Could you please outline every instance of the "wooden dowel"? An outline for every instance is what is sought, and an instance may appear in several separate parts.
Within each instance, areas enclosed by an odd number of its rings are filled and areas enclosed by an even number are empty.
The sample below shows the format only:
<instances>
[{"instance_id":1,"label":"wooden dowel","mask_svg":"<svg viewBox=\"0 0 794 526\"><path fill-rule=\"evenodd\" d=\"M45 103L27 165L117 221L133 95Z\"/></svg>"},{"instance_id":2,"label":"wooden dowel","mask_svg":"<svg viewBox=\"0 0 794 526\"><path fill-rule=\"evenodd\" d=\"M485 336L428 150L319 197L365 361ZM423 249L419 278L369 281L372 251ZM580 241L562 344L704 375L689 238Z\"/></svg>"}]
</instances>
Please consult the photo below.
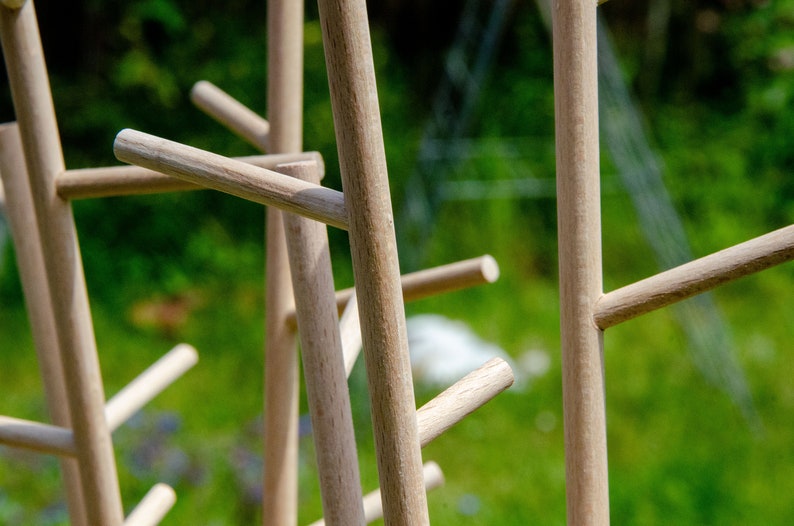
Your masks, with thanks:
<instances>
[{"instance_id":1,"label":"wooden dowel","mask_svg":"<svg viewBox=\"0 0 794 526\"><path fill-rule=\"evenodd\" d=\"M416 416L421 446L424 447L444 432L513 384L514 380L513 372L508 364L500 358L493 358L451 386L419 409Z\"/></svg>"},{"instance_id":2,"label":"wooden dowel","mask_svg":"<svg viewBox=\"0 0 794 526\"><path fill-rule=\"evenodd\" d=\"M422 462L416 425L414 396L399 268L383 136L381 126L374 66L365 0L319 0L318 4L341 173L349 209L351 255L358 299L380 484L383 494L385 524L419 526L429 524L427 501L422 482Z\"/></svg>"},{"instance_id":3,"label":"wooden dowel","mask_svg":"<svg viewBox=\"0 0 794 526\"><path fill-rule=\"evenodd\" d=\"M130 513L124 522L124 526L157 526L176 502L176 495L173 489L169 486L162 483L158 483L150 489L141 501Z\"/></svg>"},{"instance_id":4,"label":"wooden dowel","mask_svg":"<svg viewBox=\"0 0 794 526\"><path fill-rule=\"evenodd\" d=\"M76 456L76 450L72 431L62 427L49 425L6 416L0 416L0 443L11 446L18 447L61 456Z\"/></svg>"},{"instance_id":5,"label":"wooden dowel","mask_svg":"<svg viewBox=\"0 0 794 526\"><path fill-rule=\"evenodd\" d=\"M118 526L124 521L111 438L104 416L104 394L81 260L71 207L56 196L54 181L56 176L64 172L64 163L33 2L27 1L17 12L0 7L0 35L27 166L40 235L63 370L65 375L72 427L77 452L88 521L92 526Z\"/></svg>"},{"instance_id":6,"label":"wooden dowel","mask_svg":"<svg viewBox=\"0 0 794 526\"><path fill-rule=\"evenodd\" d=\"M270 130L270 124L263 118L251 110L246 106L213 84L208 81L198 81L192 88L190 94L191 101L201 110L258 149L264 151L268 151L268 138Z\"/></svg>"},{"instance_id":7,"label":"wooden dowel","mask_svg":"<svg viewBox=\"0 0 794 526\"><path fill-rule=\"evenodd\" d=\"M566 470L567 520L570 525L594 526L609 524L609 501L602 332L592 322L593 306L602 293L598 101L596 26L596 2L582 0L559 0L553 4L553 33L558 217L558 231L561 320L561 339Z\"/></svg>"},{"instance_id":8,"label":"wooden dowel","mask_svg":"<svg viewBox=\"0 0 794 526\"><path fill-rule=\"evenodd\" d=\"M5 210L14 244L18 269L47 404L50 421L57 426L70 429L71 425L66 388L49 289L32 195L18 128L15 123L0 125L0 176L7 193L7 201ZM70 521L73 526L88 526L83 499L78 465L73 458L61 458L60 462Z\"/></svg>"},{"instance_id":9,"label":"wooden dowel","mask_svg":"<svg viewBox=\"0 0 794 526\"><path fill-rule=\"evenodd\" d=\"M106 403L105 412L108 428L113 432L150 401L158 395L198 362L198 353L192 346L185 344L179 344L144 371Z\"/></svg>"},{"instance_id":10,"label":"wooden dowel","mask_svg":"<svg viewBox=\"0 0 794 526\"><path fill-rule=\"evenodd\" d=\"M344 197L341 192L297 180L276 172L258 167L137 131L128 129L120 131L114 143L114 152L119 160L157 171L255 202L272 206L317 220L342 229L347 229L347 214Z\"/></svg>"},{"instance_id":11,"label":"wooden dowel","mask_svg":"<svg viewBox=\"0 0 794 526\"><path fill-rule=\"evenodd\" d=\"M383 513L382 498L380 488L367 494L363 498L363 503L366 523L370 523L383 517ZM426 492L436 488L444 484L444 475L437 463L431 461L425 463L423 467L423 479ZM325 526L325 520L321 518L308 526Z\"/></svg>"},{"instance_id":12,"label":"wooden dowel","mask_svg":"<svg viewBox=\"0 0 794 526\"><path fill-rule=\"evenodd\" d=\"M663 272L605 294L596 302L594 316L595 322L602 330L638 316L693 296L742 277L794 259L794 224Z\"/></svg>"},{"instance_id":13,"label":"wooden dowel","mask_svg":"<svg viewBox=\"0 0 794 526\"><path fill-rule=\"evenodd\" d=\"M266 306L265 375L263 521L264 526L296 526L298 519L298 439L299 414L299 366L294 332L286 324L286 314L294 309L294 305L282 211L269 206L266 213ZM270 125L268 144L269 151L274 154L298 152L303 149L303 76L304 2L289 0L267 0L267 114Z\"/></svg>"},{"instance_id":14,"label":"wooden dowel","mask_svg":"<svg viewBox=\"0 0 794 526\"><path fill-rule=\"evenodd\" d=\"M340 318L339 324L341 337L343 358L345 367L346 375L349 378L361 349L362 343L358 303L354 293L347 304Z\"/></svg>"},{"instance_id":15,"label":"wooden dowel","mask_svg":"<svg viewBox=\"0 0 794 526\"><path fill-rule=\"evenodd\" d=\"M284 218L292 281L295 298L307 396L312 425L324 513L331 524L348 525L360 525L364 523L355 439L349 395L344 367L334 294L332 269L326 227L320 223L292 214L286 214ZM310 161L279 166L280 171L305 180L316 181Z\"/></svg>"},{"instance_id":16,"label":"wooden dowel","mask_svg":"<svg viewBox=\"0 0 794 526\"><path fill-rule=\"evenodd\" d=\"M103 197L146 194L206 189L206 187L138 166L118 166L114 167L67 170L56 178L56 186L58 194L61 198L70 200ZM312 160L317 161L322 170L323 165L322 156L317 152L306 152L293 154L248 156L235 158L235 160L268 169L272 169L278 164L303 160Z\"/></svg>"}]
</instances>

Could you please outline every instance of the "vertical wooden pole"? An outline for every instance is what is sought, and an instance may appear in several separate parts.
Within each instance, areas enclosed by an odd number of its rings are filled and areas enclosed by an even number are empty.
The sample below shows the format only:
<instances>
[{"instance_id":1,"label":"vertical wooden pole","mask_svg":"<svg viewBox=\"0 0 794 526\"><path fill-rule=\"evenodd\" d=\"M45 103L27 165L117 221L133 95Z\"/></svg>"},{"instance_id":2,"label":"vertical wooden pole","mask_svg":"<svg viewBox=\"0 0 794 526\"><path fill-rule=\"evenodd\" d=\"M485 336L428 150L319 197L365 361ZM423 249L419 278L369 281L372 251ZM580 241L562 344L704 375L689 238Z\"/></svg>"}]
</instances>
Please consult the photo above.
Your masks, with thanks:
<instances>
[{"instance_id":1,"label":"vertical wooden pole","mask_svg":"<svg viewBox=\"0 0 794 526\"><path fill-rule=\"evenodd\" d=\"M392 210L365 0L319 0L319 8L343 187L350 218L349 233L357 297L359 301L363 343L370 395L376 452L383 498L385 524L390 525L404 524L415 526L429 523L427 503L422 477L422 463L415 414L415 406Z\"/></svg>"},{"instance_id":2,"label":"vertical wooden pole","mask_svg":"<svg viewBox=\"0 0 794 526\"><path fill-rule=\"evenodd\" d=\"M298 518L298 447L299 369L294 335L287 324L287 314L292 310L293 298L282 211L268 206L266 225L266 330L265 357L265 410L263 520L264 526L296 526ZM270 123L269 142L270 153L287 153L300 152L302 147L303 61L303 2L294 0L268 0L268 119Z\"/></svg>"},{"instance_id":3,"label":"vertical wooden pole","mask_svg":"<svg viewBox=\"0 0 794 526\"><path fill-rule=\"evenodd\" d=\"M51 422L66 429L71 427L66 391L49 291L41 248L41 242L17 124L0 125L0 171L6 196L6 211L10 225L23 290ZM72 526L87 526L81 488L78 463L73 459L62 457L60 462L70 519Z\"/></svg>"},{"instance_id":4,"label":"vertical wooden pole","mask_svg":"<svg viewBox=\"0 0 794 526\"><path fill-rule=\"evenodd\" d=\"M561 301L561 331L568 523L572 525L607 525L609 521L604 377L603 364L603 334L595 325L593 318L595 303L602 293L597 74L596 31L596 2L589 0L553 0L553 29L559 250Z\"/></svg>"},{"instance_id":5,"label":"vertical wooden pole","mask_svg":"<svg viewBox=\"0 0 794 526\"><path fill-rule=\"evenodd\" d=\"M305 381L314 438L324 512L327 523L342 526L365 525L352 415L345 371L326 226L318 222L289 213L284 217L300 339ZM287 174L309 182L319 183L316 164L311 162L280 165L279 170Z\"/></svg>"},{"instance_id":6,"label":"vertical wooden pole","mask_svg":"<svg viewBox=\"0 0 794 526\"><path fill-rule=\"evenodd\" d=\"M55 177L65 171L59 136L33 3L29 0L16 12L0 6L0 34L24 151L38 224L62 364L65 376L72 427L76 444L88 520L90 524L98 526L118 526L124 521L111 439L104 416L104 395L77 237L70 204L56 196Z\"/></svg>"}]
</instances>

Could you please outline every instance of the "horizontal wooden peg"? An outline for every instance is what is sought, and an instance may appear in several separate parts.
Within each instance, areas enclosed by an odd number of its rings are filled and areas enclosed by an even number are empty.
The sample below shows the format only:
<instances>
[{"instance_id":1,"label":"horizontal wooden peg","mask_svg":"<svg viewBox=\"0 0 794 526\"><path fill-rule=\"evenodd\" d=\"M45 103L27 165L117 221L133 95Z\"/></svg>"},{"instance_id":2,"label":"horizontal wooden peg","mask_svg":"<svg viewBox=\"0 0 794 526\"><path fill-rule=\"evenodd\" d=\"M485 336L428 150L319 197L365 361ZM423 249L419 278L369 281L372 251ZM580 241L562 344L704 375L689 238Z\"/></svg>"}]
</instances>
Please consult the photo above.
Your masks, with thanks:
<instances>
[{"instance_id":1,"label":"horizontal wooden peg","mask_svg":"<svg viewBox=\"0 0 794 526\"><path fill-rule=\"evenodd\" d=\"M176 502L176 495L173 489L169 486L162 483L158 483L150 489L141 501L130 513L124 521L123 526L153 526L158 525Z\"/></svg>"},{"instance_id":2,"label":"horizontal wooden peg","mask_svg":"<svg viewBox=\"0 0 794 526\"><path fill-rule=\"evenodd\" d=\"M267 151L270 126L269 122L221 89L208 81L199 81L192 88L190 94L191 101L204 112L261 151Z\"/></svg>"},{"instance_id":3,"label":"horizontal wooden peg","mask_svg":"<svg viewBox=\"0 0 794 526\"><path fill-rule=\"evenodd\" d=\"M108 428L113 432L139 410L198 362L198 353L192 346L185 344L179 344L143 372L106 403L105 412Z\"/></svg>"},{"instance_id":4,"label":"horizontal wooden peg","mask_svg":"<svg viewBox=\"0 0 794 526\"><path fill-rule=\"evenodd\" d=\"M594 310L595 324L602 330L641 315L677 302L742 277L794 259L794 224L660 273L603 295L596 303Z\"/></svg>"},{"instance_id":5,"label":"horizontal wooden peg","mask_svg":"<svg viewBox=\"0 0 794 526\"><path fill-rule=\"evenodd\" d=\"M0 416L0 443L10 446L18 447L60 456L76 456L76 449L73 434L70 429L6 416Z\"/></svg>"},{"instance_id":6,"label":"horizontal wooden peg","mask_svg":"<svg viewBox=\"0 0 794 526\"><path fill-rule=\"evenodd\" d=\"M119 132L114 143L114 153L119 160L147 168L255 202L272 206L310 218L338 228L347 229L348 221L343 193L319 185L298 180L277 172L257 167L202 150L133 130L126 129Z\"/></svg>"},{"instance_id":7,"label":"horizontal wooden peg","mask_svg":"<svg viewBox=\"0 0 794 526\"><path fill-rule=\"evenodd\" d=\"M383 509L380 488L365 495L362 500L364 509L366 523L371 523L383 517ZM423 478L426 491L434 489L444 484L444 476L442 471L436 462L430 461L423 464ZM325 526L324 518L310 524L309 526Z\"/></svg>"},{"instance_id":8,"label":"horizontal wooden peg","mask_svg":"<svg viewBox=\"0 0 794 526\"><path fill-rule=\"evenodd\" d=\"M440 435L512 385L514 381L514 376L511 368L502 358L493 358L451 386L419 409L416 416L421 447L424 447Z\"/></svg>"},{"instance_id":9,"label":"horizontal wooden peg","mask_svg":"<svg viewBox=\"0 0 794 526\"><path fill-rule=\"evenodd\" d=\"M57 177L55 182L58 195L64 199L78 199L159 193L178 191L203 190L205 187L155 171L137 166L124 166L68 170ZM235 160L271 170L280 163L308 160L316 161L322 173L324 173L324 163L321 155L317 152L305 152L294 154L262 155L238 157Z\"/></svg>"}]
</instances>

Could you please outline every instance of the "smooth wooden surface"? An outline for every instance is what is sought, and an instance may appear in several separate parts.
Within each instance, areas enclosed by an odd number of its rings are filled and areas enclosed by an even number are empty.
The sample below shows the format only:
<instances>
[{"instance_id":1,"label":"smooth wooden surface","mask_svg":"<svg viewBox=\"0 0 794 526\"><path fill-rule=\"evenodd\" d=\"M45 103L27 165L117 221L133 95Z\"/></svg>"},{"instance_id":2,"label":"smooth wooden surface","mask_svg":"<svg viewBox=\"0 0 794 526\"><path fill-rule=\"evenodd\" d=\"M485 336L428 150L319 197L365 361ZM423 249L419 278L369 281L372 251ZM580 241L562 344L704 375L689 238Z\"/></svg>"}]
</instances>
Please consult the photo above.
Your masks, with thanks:
<instances>
[{"instance_id":1,"label":"smooth wooden surface","mask_svg":"<svg viewBox=\"0 0 794 526\"><path fill-rule=\"evenodd\" d=\"M288 213L284 218L285 228L296 308L307 397L311 419L324 513L329 524L344 525L364 525L360 482L351 408L343 359L334 294L332 269L326 227L318 222ZM280 165L279 170L304 180L317 181L311 162Z\"/></svg>"},{"instance_id":2,"label":"smooth wooden surface","mask_svg":"<svg viewBox=\"0 0 794 526\"><path fill-rule=\"evenodd\" d=\"M181 344L174 348L144 371L106 403L105 412L108 427L112 433L150 401L164 390L191 368L198 362L198 353L191 345Z\"/></svg>"},{"instance_id":3,"label":"smooth wooden surface","mask_svg":"<svg viewBox=\"0 0 794 526\"><path fill-rule=\"evenodd\" d=\"M190 97L194 104L210 116L255 147L263 151L268 151L268 138L270 130L270 124L263 118L210 82L206 81L198 81L191 90Z\"/></svg>"},{"instance_id":4,"label":"smooth wooden surface","mask_svg":"<svg viewBox=\"0 0 794 526\"><path fill-rule=\"evenodd\" d=\"M457 382L423 406L417 412L417 419L421 446L424 447L451 427L495 397L513 384L514 378L512 370L508 364L500 358L493 358Z\"/></svg>"},{"instance_id":5,"label":"smooth wooden surface","mask_svg":"<svg viewBox=\"0 0 794 526\"><path fill-rule=\"evenodd\" d=\"M44 390L50 421L57 426L71 429L67 396L48 284L41 246L41 241L18 128L15 123L0 125L0 175L7 194L5 212L14 244L16 260ZM78 465L73 458L61 458L60 463L70 520L73 526L87 526Z\"/></svg>"},{"instance_id":6,"label":"smooth wooden surface","mask_svg":"<svg viewBox=\"0 0 794 526\"><path fill-rule=\"evenodd\" d=\"M72 431L66 428L4 416L0 416L0 443L10 446L18 447L61 456L76 456L76 450Z\"/></svg>"},{"instance_id":7,"label":"smooth wooden surface","mask_svg":"<svg viewBox=\"0 0 794 526\"><path fill-rule=\"evenodd\" d=\"M319 10L343 186L349 208L351 254L360 314L380 484L383 494L385 524L419 526L429 523L426 497L422 480L422 461L415 416L415 404L407 340L407 335L387 170L365 0L319 0Z\"/></svg>"},{"instance_id":8,"label":"smooth wooden surface","mask_svg":"<svg viewBox=\"0 0 794 526\"><path fill-rule=\"evenodd\" d=\"M41 242L69 403L72 428L76 445L88 521L93 526L117 526L124 522L111 438L104 416L104 395L83 272L71 208L55 194L55 179L64 169L61 147L33 3L29 1L16 12L0 7L0 35L27 166L38 224L40 228Z\"/></svg>"},{"instance_id":9,"label":"smooth wooden surface","mask_svg":"<svg viewBox=\"0 0 794 526\"><path fill-rule=\"evenodd\" d=\"M363 503L365 519L368 524L383 517L382 498L380 488L367 494L363 498ZM437 463L431 461L425 463L423 467L423 478L426 491L432 490L444 484L444 475ZM325 520L321 519L310 524L309 526L325 526Z\"/></svg>"},{"instance_id":10,"label":"smooth wooden surface","mask_svg":"<svg viewBox=\"0 0 794 526\"><path fill-rule=\"evenodd\" d=\"M272 206L317 220L335 227L346 229L348 220L344 197L341 192L293 179L282 174L140 132L128 129L120 131L114 143L114 152L119 160L157 171L255 202Z\"/></svg>"},{"instance_id":11,"label":"smooth wooden surface","mask_svg":"<svg viewBox=\"0 0 794 526\"><path fill-rule=\"evenodd\" d=\"M351 374L361 350L362 344L358 303L355 294L353 294L347 304L340 318L339 324L341 337L343 358L347 378Z\"/></svg>"},{"instance_id":12,"label":"smooth wooden surface","mask_svg":"<svg viewBox=\"0 0 794 526\"><path fill-rule=\"evenodd\" d=\"M595 305L594 321L602 330L654 310L674 303L742 277L794 259L794 224L693 261L608 293L602 296Z\"/></svg>"},{"instance_id":13,"label":"smooth wooden surface","mask_svg":"<svg viewBox=\"0 0 794 526\"><path fill-rule=\"evenodd\" d=\"M158 525L176 502L176 494L170 486L160 483L152 487L140 502L127 517L123 526L153 526Z\"/></svg>"},{"instance_id":14,"label":"smooth wooden surface","mask_svg":"<svg viewBox=\"0 0 794 526\"><path fill-rule=\"evenodd\" d=\"M56 178L57 193L61 198L70 200L90 198L157 193L206 189L206 187L138 166L116 166L112 167L68 170ZM248 156L233 158L236 160L271 170L278 164L303 160L315 160L323 170L322 156L317 152L306 152L293 154Z\"/></svg>"},{"instance_id":15,"label":"smooth wooden surface","mask_svg":"<svg viewBox=\"0 0 794 526\"><path fill-rule=\"evenodd\" d=\"M265 410L263 509L263 525L268 526L296 526L298 518L298 437L299 401L299 367L294 334L287 325L286 317L294 305L282 211L268 206L266 214L266 270ZM274 154L298 152L302 150L303 121L303 45L304 3L290 0L267 0L267 50L268 56L267 103L270 126L269 151Z\"/></svg>"},{"instance_id":16,"label":"smooth wooden surface","mask_svg":"<svg viewBox=\"0 0 794 526\"><path fill-rule=\"evenodd\" d=\"M553 4L553 33L559 250L564 423L566 458L567 524L580 526L609 524L609 504L603 360L603 334L592 321L593 306L602 293L598 118L598 98L596 44L596 4L591 0L555 0Z\"/></svg>"}]
</instances>

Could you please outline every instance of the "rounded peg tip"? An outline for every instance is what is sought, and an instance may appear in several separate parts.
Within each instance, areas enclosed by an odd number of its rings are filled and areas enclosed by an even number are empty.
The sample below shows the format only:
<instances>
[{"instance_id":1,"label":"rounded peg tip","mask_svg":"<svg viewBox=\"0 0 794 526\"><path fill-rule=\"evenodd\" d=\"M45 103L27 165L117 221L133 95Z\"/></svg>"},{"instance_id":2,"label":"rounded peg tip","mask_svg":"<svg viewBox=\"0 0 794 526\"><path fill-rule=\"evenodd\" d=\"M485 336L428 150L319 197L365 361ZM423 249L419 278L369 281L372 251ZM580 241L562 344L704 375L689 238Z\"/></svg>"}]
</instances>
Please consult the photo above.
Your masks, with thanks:
<instances>
[{"instance_id":1,"label":"rounded peg tip","mask_svg":"<svg viewBox=\"0 0 794 526\"><path fill-rule=\"evenodd\" d=\"M481 258L481 271L484 279L489 283L493 283L499 278L500 272L499 266L497 262L491 255L486 255Z\"/></svg>"}]
</instances>

